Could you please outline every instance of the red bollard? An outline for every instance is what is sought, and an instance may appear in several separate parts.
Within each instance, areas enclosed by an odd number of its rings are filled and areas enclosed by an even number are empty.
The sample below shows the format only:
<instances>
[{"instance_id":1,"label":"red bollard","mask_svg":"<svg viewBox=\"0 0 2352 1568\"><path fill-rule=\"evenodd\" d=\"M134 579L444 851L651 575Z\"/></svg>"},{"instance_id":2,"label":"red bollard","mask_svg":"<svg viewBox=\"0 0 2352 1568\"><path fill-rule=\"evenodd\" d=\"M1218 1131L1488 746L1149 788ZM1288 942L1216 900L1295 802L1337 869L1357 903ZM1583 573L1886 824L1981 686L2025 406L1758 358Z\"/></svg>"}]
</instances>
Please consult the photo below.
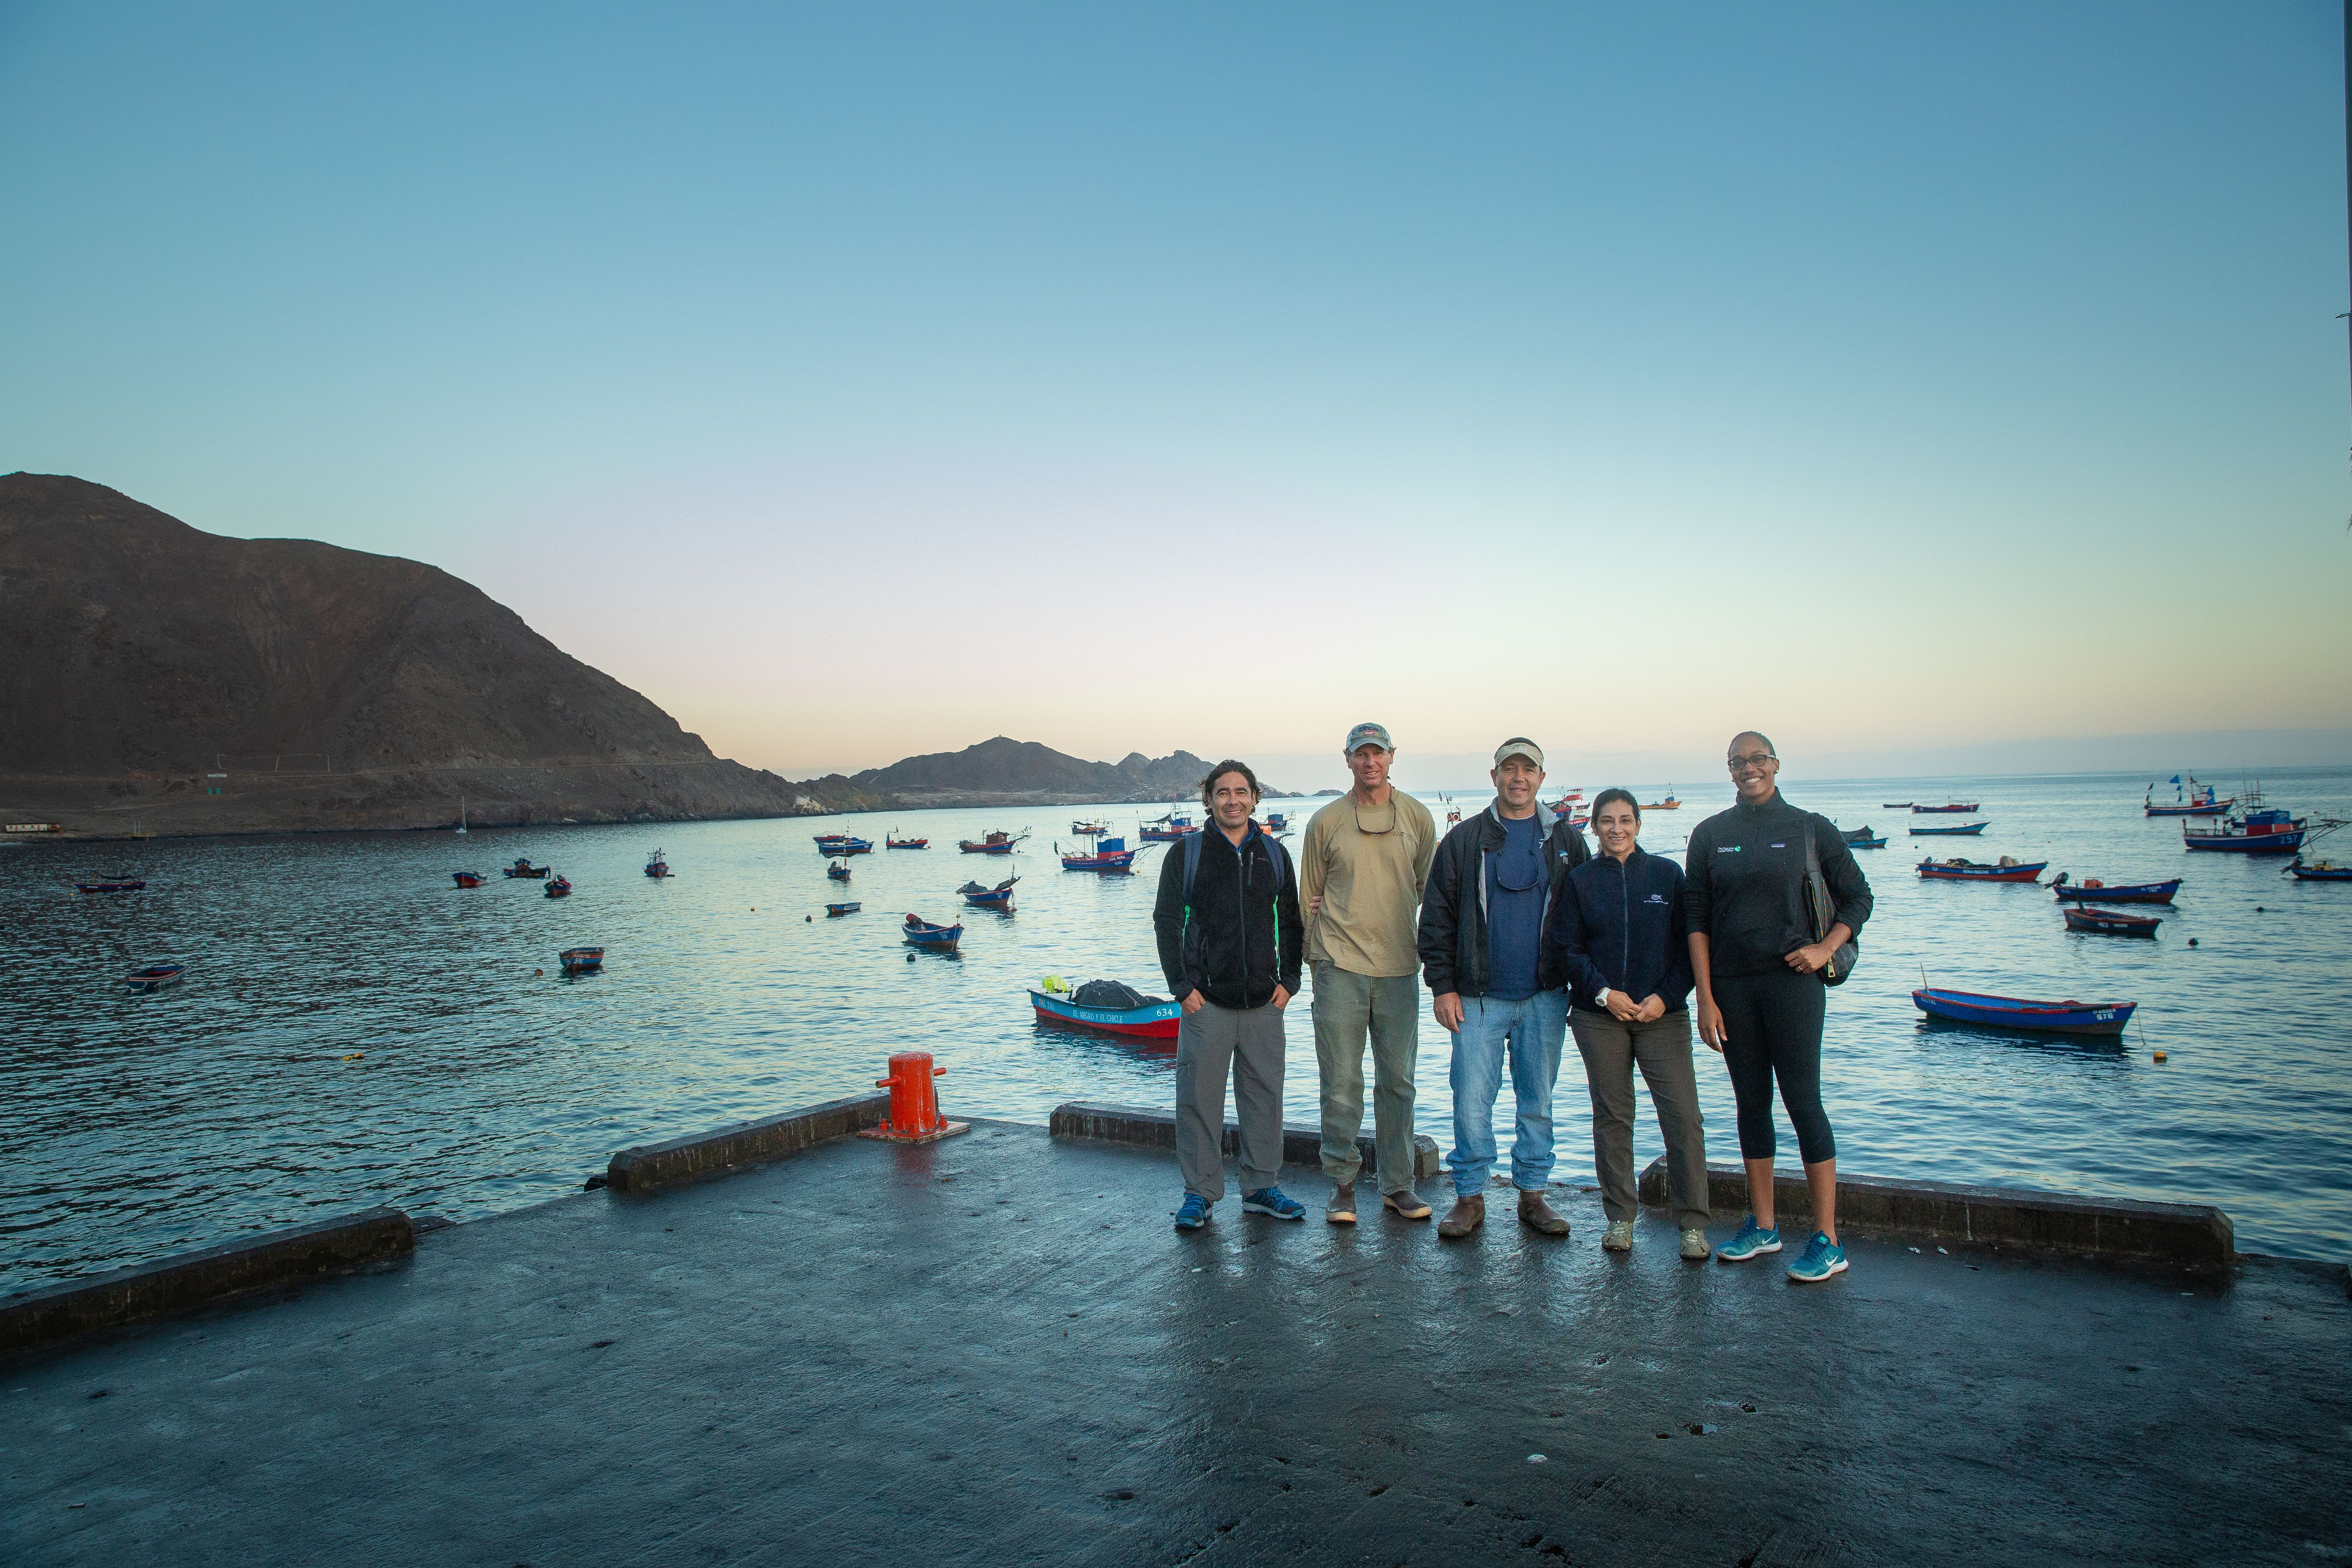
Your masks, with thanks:
<instances>
[{"instance_id":1,"label":"red bollard","mask_svg":"<svg viewBox=\"0 0 2352 1568\"><path fill-rule=\"evenodd\" d=\"M970 1123L947 1122L939 1112L933 1080L948 1069L935 1067L929 1052L908 1051L893 1053L888 1059L890 1076L876 1080L876 1087L890 1089L888 1117L876 1128L860 1131L859 1136L909 1142L929 1142L968 1131Z\"/></svg>"}]
</instances>

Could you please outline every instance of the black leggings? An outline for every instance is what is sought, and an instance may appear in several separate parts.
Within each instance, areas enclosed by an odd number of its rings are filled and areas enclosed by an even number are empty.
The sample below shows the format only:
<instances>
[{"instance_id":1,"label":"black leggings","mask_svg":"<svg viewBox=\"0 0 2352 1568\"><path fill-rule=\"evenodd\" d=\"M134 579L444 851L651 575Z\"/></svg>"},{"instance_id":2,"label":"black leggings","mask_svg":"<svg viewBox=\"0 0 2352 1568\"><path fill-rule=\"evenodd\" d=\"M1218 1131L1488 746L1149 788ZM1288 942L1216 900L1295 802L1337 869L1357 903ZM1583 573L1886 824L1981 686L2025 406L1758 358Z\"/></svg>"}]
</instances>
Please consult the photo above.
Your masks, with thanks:
<instances>
[{"instance_id":1,"label":"black leggings","mask_svg":"<svg viewBox=\"0 0 2352 1568\"><path fill-rule=\"evenodd\" d=\"M1818 977L1783 969L1759 976L1717 976L1711 984L1726 1032L1724 1054L1735 1094L1738 1137L1744 1160L1770 1160L1777 1150L1772 1105L1773 1080L1777 1078L1781 1100L1798 1136L1802 1161L1810 1165L1835 1158L1834 1139L1820 1097L1820 1057L1825 1009L1824 984Z\"/></svg>"}]
</instances>

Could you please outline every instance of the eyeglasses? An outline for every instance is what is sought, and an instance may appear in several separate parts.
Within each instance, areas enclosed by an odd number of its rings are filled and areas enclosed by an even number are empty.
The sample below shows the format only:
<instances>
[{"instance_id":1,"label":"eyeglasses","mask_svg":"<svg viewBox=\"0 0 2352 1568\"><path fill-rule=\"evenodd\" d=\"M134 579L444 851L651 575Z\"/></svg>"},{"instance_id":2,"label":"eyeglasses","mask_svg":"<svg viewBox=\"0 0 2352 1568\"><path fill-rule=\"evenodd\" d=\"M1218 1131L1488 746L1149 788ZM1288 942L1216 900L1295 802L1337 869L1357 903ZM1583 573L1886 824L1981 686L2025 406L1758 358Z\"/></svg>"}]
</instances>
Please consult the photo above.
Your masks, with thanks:
<instances>
[{"instance_id":1,"label":"eyeglasses","mask_svg":"<svg viewBox=\"0 0 2352 1568\"><path fill-rule=\"evenodd\" d=\"M1748 768L1761 768L1765 763L1777 762L1778 758L1768 752L1731 757L1727 759L1728 771L1736 773Z\"/></svg>"}]
</instances>

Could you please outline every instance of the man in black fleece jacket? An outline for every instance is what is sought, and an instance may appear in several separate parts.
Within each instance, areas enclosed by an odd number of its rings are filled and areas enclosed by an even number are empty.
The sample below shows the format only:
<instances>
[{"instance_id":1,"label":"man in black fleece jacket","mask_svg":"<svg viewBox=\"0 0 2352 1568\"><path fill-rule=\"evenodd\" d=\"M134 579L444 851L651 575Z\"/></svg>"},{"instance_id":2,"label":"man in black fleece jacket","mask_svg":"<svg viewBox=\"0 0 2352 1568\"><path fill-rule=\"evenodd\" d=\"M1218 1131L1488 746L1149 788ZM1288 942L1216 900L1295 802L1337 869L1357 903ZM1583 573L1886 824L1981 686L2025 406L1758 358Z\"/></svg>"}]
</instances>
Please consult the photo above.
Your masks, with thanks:
<instances>
[{"instance_id":1,"label":"man in black fleece jacket","mask_svg":"<svg viewBox=\"0 0 2352 1568\"><path fill-rule=\"evenodd\" d=\"M1202 786L1212 826L1170 847L1164 858L1153 918L1160 958L1171 993L1182 1006L1176 1068L1176 1145L1186 1193L1174 1221L1180 1230L1198 1229L1224 1191L1223 1139L1225 1079L1232 1074L1239 1128L1244 1211L1290 1220L1303 1219L1305 1209L1275 1185L1282 1156L1282 1090L1286 1047L1283 1011L1298 986L1305 939L1295 874L1281 843L1260 833L1251 816L1260 795L1255 775L1244 763L1229 760L1216 764Z\"/></svg>"}]
</instances>

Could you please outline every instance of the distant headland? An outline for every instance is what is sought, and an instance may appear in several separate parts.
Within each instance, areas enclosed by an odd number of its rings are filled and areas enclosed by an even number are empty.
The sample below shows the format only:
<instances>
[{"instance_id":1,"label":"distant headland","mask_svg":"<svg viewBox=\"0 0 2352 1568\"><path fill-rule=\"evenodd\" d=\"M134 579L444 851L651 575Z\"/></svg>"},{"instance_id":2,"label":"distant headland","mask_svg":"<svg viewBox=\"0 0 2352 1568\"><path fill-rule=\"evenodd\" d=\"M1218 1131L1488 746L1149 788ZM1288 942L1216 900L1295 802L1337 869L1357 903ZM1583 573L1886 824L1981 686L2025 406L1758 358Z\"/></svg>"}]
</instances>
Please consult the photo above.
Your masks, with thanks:
<instances>
[{"instance_id":1,"label":"distant headland","mask_svg":"<svg viewBox=\"0 0 2352 1568\"><path fill-rule=\"evenodd\" d=\"M240 540L207 534L116 491L76 478L15 473L0 479L0 825L53 824L70 837L176 836L454 826L460 816L482 826L760 817L956 805L1151 802L1193 793L1207 764L1189 752L1097 763L1004 737L857 773L796 782L720 757L647 698L563 652L477 588L431 565L301 540Z\"/></svg>"}]
</instances>

